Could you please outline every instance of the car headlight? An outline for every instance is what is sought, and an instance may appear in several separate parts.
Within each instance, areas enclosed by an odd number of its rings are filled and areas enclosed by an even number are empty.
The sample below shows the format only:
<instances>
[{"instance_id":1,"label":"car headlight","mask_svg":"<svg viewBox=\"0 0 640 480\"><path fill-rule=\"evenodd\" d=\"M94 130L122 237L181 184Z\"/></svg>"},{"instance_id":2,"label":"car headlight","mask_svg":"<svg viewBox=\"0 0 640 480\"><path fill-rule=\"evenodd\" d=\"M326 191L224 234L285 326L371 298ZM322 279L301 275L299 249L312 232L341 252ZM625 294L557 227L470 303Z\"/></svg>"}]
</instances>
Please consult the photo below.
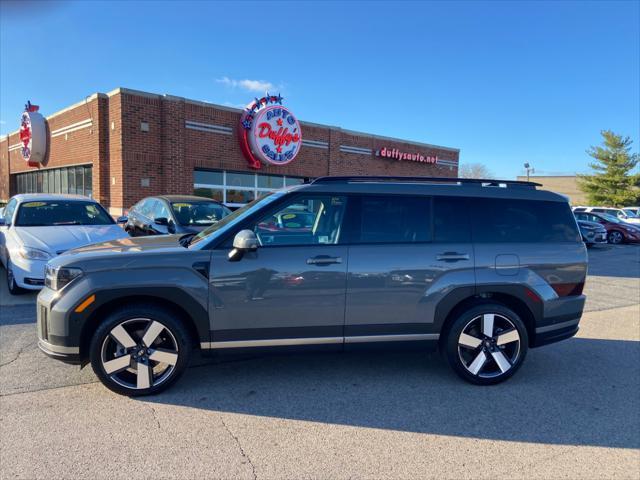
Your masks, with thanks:
<instances>
[{"instance_id":1,"label":"car headlight","mask_svg":"<svg viewBox=\"0 0 640 480\"><path fill-rule=\"evenodd\" d=\"M61 289L83 274L82 270L78 268L66 267L53 267L49 265L45 265L45 285L53 290L59 290Z\"/></svg>"},{"instance_id":2,"label":"car headlight","mask_svg":"<svg viewBox=\"0 0 640 480\"><path fill-rule=\"evenodd\" d=\"M48 260L52 257L48 252L30 247L23 246L18 249L18 254L23 258L29 260Z\"/></svg>"}]
</instances>

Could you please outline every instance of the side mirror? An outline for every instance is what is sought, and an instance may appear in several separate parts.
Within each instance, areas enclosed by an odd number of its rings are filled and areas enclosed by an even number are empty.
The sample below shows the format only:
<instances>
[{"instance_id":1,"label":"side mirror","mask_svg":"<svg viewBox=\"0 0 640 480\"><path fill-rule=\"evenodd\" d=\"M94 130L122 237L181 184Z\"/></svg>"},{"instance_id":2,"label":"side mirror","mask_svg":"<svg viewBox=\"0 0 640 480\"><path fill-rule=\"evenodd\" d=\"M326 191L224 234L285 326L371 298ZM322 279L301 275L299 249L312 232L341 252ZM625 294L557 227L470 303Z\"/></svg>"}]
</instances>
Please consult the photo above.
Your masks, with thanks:
<instances>
[{"instance_id":1,"label":"side mirror","mask_svg":"<svg viewBox=\"0 0 640 480\"><path fill-rule=\"evenodd\" d=\"M124 224L128 222L128 216L121 216L117 218L116 222L119 224Z\"/></svg>"},{"instance_id":2,"label":"side mirror","mask_svg":"<svg viewBox=\"0 0 640 480\"><path fill-rule=\"evenodd\" d=\"M154 223L157 225L168 226L168 219L165 217L159 217L155 219Z\"/></svg>"},{"instance_id":3,"label":"side mirror","mask_svg":"<svg viewBox=\"0 0 640 480\"><path fill-rule=\"evenodd\" d=\"M246 252L256 251L259 245L259 243L256 234L251 230L245 229L238 232L234 238L233 245L233 249L229 252L228 257L230 261L237 261L241 259Z\"/></svg>"}]
</instances>

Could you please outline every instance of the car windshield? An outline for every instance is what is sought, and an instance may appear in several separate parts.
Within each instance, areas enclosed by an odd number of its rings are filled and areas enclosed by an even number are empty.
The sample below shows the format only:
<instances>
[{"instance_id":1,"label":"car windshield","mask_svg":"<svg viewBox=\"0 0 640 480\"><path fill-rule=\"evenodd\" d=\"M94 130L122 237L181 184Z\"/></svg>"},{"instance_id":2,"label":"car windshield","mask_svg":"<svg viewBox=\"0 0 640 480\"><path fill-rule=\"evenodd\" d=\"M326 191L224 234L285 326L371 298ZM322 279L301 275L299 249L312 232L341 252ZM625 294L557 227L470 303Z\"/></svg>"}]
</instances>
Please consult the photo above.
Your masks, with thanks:
<instances>
[{"instance_id":1,"label":"car windshield","mask_svg":"<svg viewBox=\"0 0 640 480\"><path fill-rule=\"evenodd\" d=\"M48 226L77 225L111 225L115 223L109 214L99 204L89 201L54 200L56 201L30 201L22 203L19 208L16 219L15 225L25 227Z\"/></svg>"},{"instance_id":2,"label":"car windshield","mask_svg":"<svg viewBox=\"0 0 640 480\"><path fill-rule=\"evenodd\" d=\"M279 198L286 193L279 190L279 192L271 193L253 201L226 216L221 220L207 228L193 237L193 238L189 243L189 247L196 245L216 232L219 231L228 226L230 227L248 216Z\"/></svg>"},{"instance_id":3,"label":"car windshield","mask_svg":"<svg viewBox=\"0 0 640 480\"><path fill-rule=\"evenodd\" d=\"M630 209L623 209L623 212L629 217L633 218L637 218L638 216L635 212L634 210Z\"/></svg>"},{"instance_id":4,"label":"car windshield","mask_svg":"<svg viewBox=\"0 0 640 480\"><path fill-rule=\"evenodd\" d=\"M171 206L177 221L183 226L208 226L218 222L232 213L227 207L217 202L205 201L199 202L195 201L171 202Z\"/></svg>"},{"instance_id":5,"label":"car windshield","mask_svg":"<svg viewBox=\"0 0 640 480\"><path fill-rule=\"evenodd\" d=\"M621 220L614 216L609 214L603 213L598 214L604 219L609 222L618 224L625 223L621 221Z\"/></svg>"}]
</instances>

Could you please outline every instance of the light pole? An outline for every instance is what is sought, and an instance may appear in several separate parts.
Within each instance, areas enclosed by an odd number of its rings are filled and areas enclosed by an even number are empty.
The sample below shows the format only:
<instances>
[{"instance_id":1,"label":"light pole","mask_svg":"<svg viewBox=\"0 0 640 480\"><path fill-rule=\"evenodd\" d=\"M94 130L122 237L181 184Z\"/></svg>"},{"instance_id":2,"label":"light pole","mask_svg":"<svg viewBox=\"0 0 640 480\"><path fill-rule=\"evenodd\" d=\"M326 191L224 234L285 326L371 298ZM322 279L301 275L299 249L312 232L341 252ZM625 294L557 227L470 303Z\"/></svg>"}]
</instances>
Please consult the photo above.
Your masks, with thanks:
<instances>
[{"instance_id":1,"label":"light pole","mask_svg":"<svg viewBox=\"0 0 640 480\"><path fill-rule=\"evenodd\" d=\"M529 181L531 172L532 173L535 173L535 169L532 167L530 165L527 161L525 164L524 162L524 167L526 170L527 178L527 182Z\"/></svg>"}]
</instances>

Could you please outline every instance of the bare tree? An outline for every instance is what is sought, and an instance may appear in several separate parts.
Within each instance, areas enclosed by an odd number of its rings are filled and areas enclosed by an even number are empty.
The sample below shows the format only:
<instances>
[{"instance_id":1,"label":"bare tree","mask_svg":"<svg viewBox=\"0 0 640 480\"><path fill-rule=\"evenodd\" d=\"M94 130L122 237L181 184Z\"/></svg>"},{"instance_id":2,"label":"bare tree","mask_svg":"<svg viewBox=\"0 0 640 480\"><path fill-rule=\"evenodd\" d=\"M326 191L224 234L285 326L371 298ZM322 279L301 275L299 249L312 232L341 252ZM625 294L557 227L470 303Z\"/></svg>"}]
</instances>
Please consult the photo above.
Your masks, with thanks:
<instances>
[{"instance_id":1,"label":"bare tree","mask_svg":"<svg viewBox=\"0 0 640 480\"><path fill-rule=\"evenodd\" d=\"M468 178L485 179L489 179L493 177L493 173L484 165L480 163L470 163L468 164L464 164L459 167L459 178Z\"/></svg>"}]
</instances>

